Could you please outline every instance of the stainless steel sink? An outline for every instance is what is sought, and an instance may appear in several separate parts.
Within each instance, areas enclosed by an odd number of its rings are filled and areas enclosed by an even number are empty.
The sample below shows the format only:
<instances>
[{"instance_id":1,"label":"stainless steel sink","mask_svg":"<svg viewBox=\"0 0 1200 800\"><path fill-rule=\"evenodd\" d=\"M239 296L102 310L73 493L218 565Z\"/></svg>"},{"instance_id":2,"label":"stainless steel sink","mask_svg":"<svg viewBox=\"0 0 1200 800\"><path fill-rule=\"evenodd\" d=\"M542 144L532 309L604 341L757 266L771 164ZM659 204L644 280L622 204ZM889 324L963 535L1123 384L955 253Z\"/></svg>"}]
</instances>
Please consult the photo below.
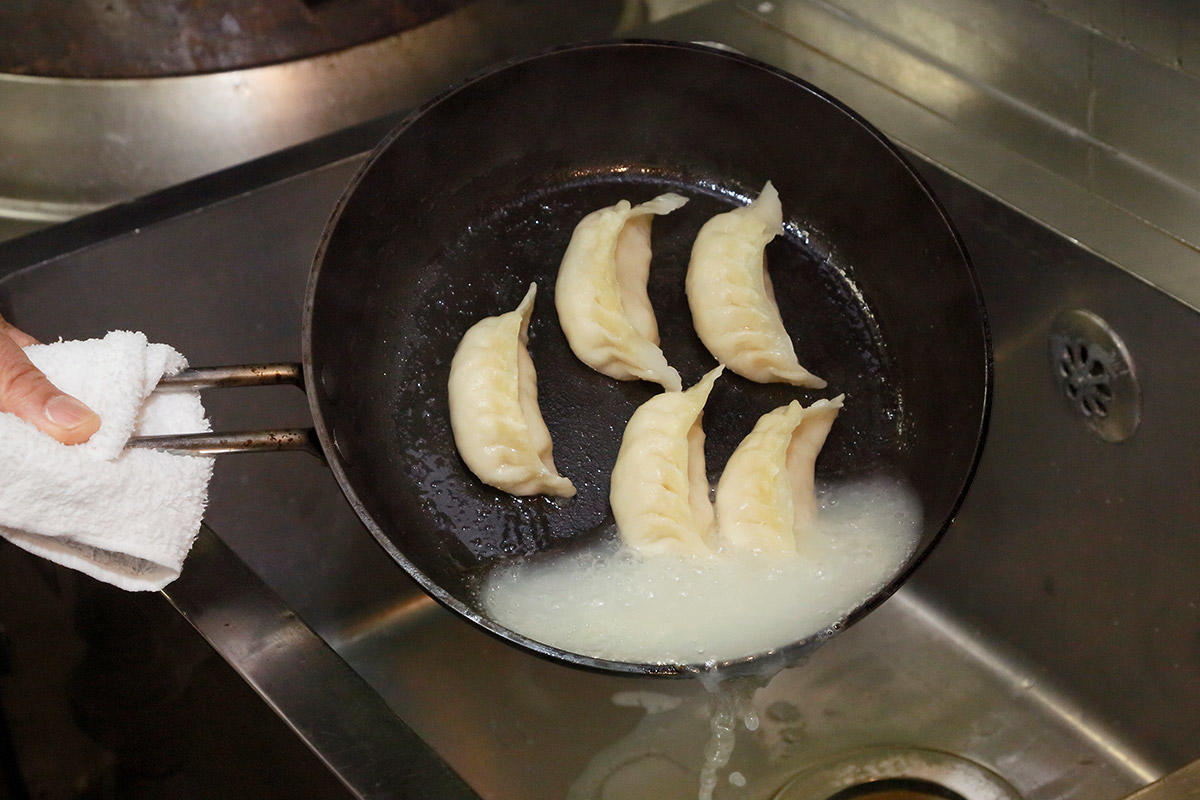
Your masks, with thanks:
<instances>
[{"instance_id":1,"label":"stainless steel sink","mask_svg":"<svg viewBox=\"0 0 1200 800\"><path fill-rule=\"evenodd\" d=\"M957 220L985 284L997 353L997 394L985 455L960 518L910 584L869 618L831 640L807 662L783 672L753 696L759 729L741 729L729 769L747 779L743 788L722 780L717 798L769 798L797 776L819 772L827 764L852 764L864 748L886 748L882 763L845 774L862 778L912 769L897 753L932 750L955 755L993 774L1027 800L1120 798L1198 756L1200 695L1194 480L1200 472L1194 445L1196 367L1164 356L1200 339L1200 315L980 193L931 170L930 175ZM708 731L709 694L696 683L598 677L535 660L481 635L414 592L327 636L332 644L484 797L694 797ZM1102 440L1062 394L1048 346L1058 313L1078 306L1097 310L1123 336L1144 387L1142 423L1133 437L1117 445Z\"/></svg>"},{"instance_id":2,"label":"stainless steel sink","mask_svg":"<svg viewBox=\"0 0 1200 800\"><path fill-rule=\"evenodd\" d=\"M983 459L961 515L909 585L806 661L778 675L752 696L758 724L739 728L734 756L720 777L715 797L827 800L852 784L891 780L899 790L943 786L965 800L1118 800L1200 756L1200 256L1187 228L1137 206L1136 182L1091 183L1053 161L1080 141L1048 111L931 56L891 16L887 27L854 17L840 2L716 3L662 21L648 31L662 37L717 40L794 71L858 108L910 151L959 226L989 303L996 356L996 400ZM222 584L216 572L167 590L199 629L361 796L394 796L370 727L338 729L347 716L322 700L329 688L316 661L297 669L301 644L306 658L322 648L370 697L407 724L483 798L694 798L708 734L709 694L697 682L600 676L526 656L472 628L431 602L381 553L342 501L331 477L307 456L243 457L220 463L207 521L278 605L257 628L229 626L252 580ZM68 255L46 258L44 237L0 251L14 269L0 279L0 310L38 335L91 336L119 323L174 343L197 364L295 358L300 299L308 261L328 210L360 159L361 137L165 194L136 212L66 229ZM955 14L933 0L900 3L915 18L976 26L971 40L1024 64L1014 48L1029 25L977 26L1043 10L1025 2L993 3L991 15ZM221 426L304 420L303 400L283 390L207 398ZM1137 411L1132 434L1120 441L1099 435L1099 396L1104 415ZM1091 407L1069 394L1074 367L1092 373L1111 395L1095 395ZM1060 15L1036 19L1043 50L1057 41L1047 32L1063 24L1068 38L1084 35ZM917 88L954 95L960 117L915 96ZM1200 195L1184 177L1157 175L1187 203ZM1104 323L1082 330L1064 313L1082 310ZM1151 156L1111 148L1102 157L1147 162ZM64 290L105 299L82 308ZM980 117L1001 121L996 132L975 126ZM403 747L390 753L400 763L417 756ZM1083 146L1104 149L1099 131Z\"/></svg>"},{"instance_id":3,"label":"stainless steel sink","mask_svg":"<svg viewBox=\"0 0 1200 800\"><path fill-rule=\"evenodd\" d=\"M1133 58L1090 30L1022 3L978 3L978 10L931 0L896 4L797 3L716 3L655 26L656 35L719 41L797 72L843 98L910 148L959 226L981 277L993 327L998 388L985 455L959 520L910 584L872 616L754 694L758 730L741 729L728 772L745 778L744 787L722 780L717 797L765 798L827 771L852 782L912 769L932 751L954 755L942 765L943 784L980 768L1023 798L1119 798L1200 756L1200 539L1196 538L1200 369L1189 355L1200 345L1200 258L1189 230L1150 210L1157 192L1179 192L1176 208L1196 203L1197 187L1183 174L1154 177L1147 163L1191 163L1158 139L1143 143L1128 131L1153 124L1121 90L1129 72L1147 75L1144 104L1163 103L1174 84L1195 85L1193 76L1139 62L1114 75L1111 61ZM414 594L327 636L352 665L486 797L694 797L706 740L709 695L700 685L619 679L576 673L498 646ZM1023 88L1013 65L1058 67L1048 82L1075 71L1074 55L1093 64L1093 121L1127 112L1121 132L1071 129L1049 101ZM1081 403L1064 380L1062 347L1072 343L1105 385L1100 408ZM1143 170L1144 181L1105 179L1104 159ZM1126 437L1102 435L1100 421L1132 413ZM1080 310L1102 324L1082 332L1068 322ZM1094 166L1081 174L1070 149Z\"/></svg>"}]
</instances>

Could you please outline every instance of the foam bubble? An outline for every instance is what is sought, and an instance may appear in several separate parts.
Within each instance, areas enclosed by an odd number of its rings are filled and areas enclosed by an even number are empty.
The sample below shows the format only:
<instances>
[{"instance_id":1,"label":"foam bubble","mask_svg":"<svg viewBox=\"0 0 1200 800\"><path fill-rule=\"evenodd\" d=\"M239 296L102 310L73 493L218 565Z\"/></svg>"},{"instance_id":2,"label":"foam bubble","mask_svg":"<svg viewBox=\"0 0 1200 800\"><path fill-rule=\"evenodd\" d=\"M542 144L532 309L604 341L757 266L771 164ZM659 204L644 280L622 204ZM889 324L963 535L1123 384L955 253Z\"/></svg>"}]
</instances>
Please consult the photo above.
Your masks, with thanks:
<instances>
[{"instance_id":1,"label":"foam bubble","mask_svg":"<svg viewBox=\"0 0 1200 800\"><path fill-rule=\"evenodd\" d=\"M793 557L723 552L708 558L665 556L646 557L607 542L585 551L538 562L521 561L495 569L488 577L480 597L488 614L499 623L530 638L578 654L628 662L694 664L735 659L780 647L831 627L888 582L912 552L919 537L921 514L913 494L902 484L893 480L875 479L823 488L818 531Z\"/></svg>"}]
</instances>

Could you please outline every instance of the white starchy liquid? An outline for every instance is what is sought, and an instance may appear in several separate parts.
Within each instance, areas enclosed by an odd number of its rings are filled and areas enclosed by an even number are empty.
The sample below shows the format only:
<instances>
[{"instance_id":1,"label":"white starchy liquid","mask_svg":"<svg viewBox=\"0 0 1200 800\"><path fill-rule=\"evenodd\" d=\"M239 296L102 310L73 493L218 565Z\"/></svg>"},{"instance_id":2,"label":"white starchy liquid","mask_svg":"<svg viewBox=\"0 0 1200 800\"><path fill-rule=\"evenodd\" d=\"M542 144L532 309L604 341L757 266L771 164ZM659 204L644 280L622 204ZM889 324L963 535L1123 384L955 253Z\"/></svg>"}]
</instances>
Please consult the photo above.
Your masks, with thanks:
<instances>
[{"instance_id":1,"label":"white starchy liquid","mask_svg":"<svg viewBox=\"0 0 1200 800\"><path fill-rule=\"evenodd\" d=\"M710 694L709 739L704 752L704 760L700 769L698 783L698 800L712 800L718 782L720 771L728 765L735 747L737 722L739 718L747 729L752 731L757 728L758 720L751 703L754 692L766 684L766 676L733 678L727 678L718 671L703 674L701 681Z\"/></svg>"},{"instance_id":2,"label":"white starchy liquid","mask_svg":"<svg viewBox=\"0 0 1200 800\"><path fill-rule=\"evenodd\" d=\"M793 556L722 553L709 557L663 555L650 557L608 543L592 550L537 562L521 562L492 571L480 596L488 615L500 624L527 637L577 654L626 662L694 664L737 659L783 646L832 626L879 589L897 572L916 546L922 519L917 501L905 485L893 480L877 478L824 488L818 493L821 510L816 535Z\"/></svg>"},{"instance_id":3,"label":"white starchy liquid","mask_svg":"<svg viewBox=\"0 0 1200 800\"><path fill-rule=\"evenodd\" d=\"M728 763L732 755L736 740L735 726L737 709L735 699L726 694L716 694L719 701L710 718L710 738L705 751L705 761L700 771L699 782L698 800L711 800L718 781L718 774Z\"/></svg>"}]
</instances>

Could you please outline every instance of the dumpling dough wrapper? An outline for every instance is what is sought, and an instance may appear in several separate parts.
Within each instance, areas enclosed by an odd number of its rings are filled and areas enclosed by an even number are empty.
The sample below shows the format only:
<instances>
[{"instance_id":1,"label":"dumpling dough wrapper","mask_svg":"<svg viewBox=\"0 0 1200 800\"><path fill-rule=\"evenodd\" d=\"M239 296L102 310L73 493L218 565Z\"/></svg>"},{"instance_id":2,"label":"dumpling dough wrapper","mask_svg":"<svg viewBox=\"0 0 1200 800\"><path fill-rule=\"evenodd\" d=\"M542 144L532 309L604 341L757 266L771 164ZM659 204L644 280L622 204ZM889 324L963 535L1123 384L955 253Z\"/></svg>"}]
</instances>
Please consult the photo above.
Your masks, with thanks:
<instances>
[{"instance_id":1,"label":"dumpling dough wrapper","mask_svg":"<svg viewBox=\"0 0 1200 800\"><path fill-rule=\"evenodd\" d=\"M724 469L716 490L716 511L718 522L718 538L722 548L781 554L803 553L805 539L816 524L818 511L815 490L815 462L845 398L840 395L830 400L820 400L804 409L797 400L763 415L730 457Z\"/></svg>"},{"instance_id":2,"label":"dumpling dough wrapper","mask_svg":"<svg viewBox=\"0 0 1200 800\"><path fill-rule=\"evenodd\" d=\"M571 481L559 475L553 463L551 436L538 408L536 372L527 348L528 330L537 288L534 282L516 310L477 321L463 336L452 359L448 387L450 418L457 449L470 470L484 483L514 495L548 495L570 497L577 493Z\"/></svg>"},{"instance_id":3,"label":"dumpling dough wrapper","mask_svg":"<svg viewBox=\"0 0 1200 800\"><path fill-rule=\"evenodd\" d=\"M776 236L782 233L782 208L778 193L769 180L757 199L748 205L713 217L701 228L693 245L686 278L686 292L695 330L709 352L720 362L739 375L760 383L783 382L810 388L825 388L826 382L799 365L791 338L782 322L765 262L764 247Z\"/></svg>"},{"instance_id":4,"label":"dumpling dough wrapper","mask_svg":"<svg viewBox=\"0 0 1200 800\"><path fill-rule=\"evenodd\" d=\"M723 368L719 366L686 391L657 394L637 408L626 426L610 482L610 502L619 533L625 544L645 554L709 555L715 522L704 460L704 434L701 423L702 412L713 385Z\"/></svg>"},{"instance_id":5,"label":"dumpling dough wrapper","mask_svg":"<svg viewBox=\"0 0 1200 800\"><path fill-rule=\"evenodd\" d=\"M619 380L645 380L658 383L671 392L682 389L679 373L671 367L660 348L657 324L646 290L652 253L650 239L652 217L667 214L686 204L687 198L668 192L634 207L626 200L590 213L577 224L559 268L555 286L555 302L560 324L575 357L598 372Z\"/></svg>"}]
</instances>

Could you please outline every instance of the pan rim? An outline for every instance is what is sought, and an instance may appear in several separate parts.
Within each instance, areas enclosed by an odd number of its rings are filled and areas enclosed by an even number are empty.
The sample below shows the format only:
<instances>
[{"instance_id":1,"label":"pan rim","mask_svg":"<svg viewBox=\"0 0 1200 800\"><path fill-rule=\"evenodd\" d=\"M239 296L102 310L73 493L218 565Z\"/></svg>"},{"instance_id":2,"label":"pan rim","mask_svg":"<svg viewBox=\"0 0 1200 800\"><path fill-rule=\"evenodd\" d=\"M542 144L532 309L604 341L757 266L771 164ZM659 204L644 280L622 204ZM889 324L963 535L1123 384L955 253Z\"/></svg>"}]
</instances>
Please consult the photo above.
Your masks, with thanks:
<instances>
[{"instance_id":1,"label":"pan rim","mask_svg":"<svg viewBox=\"0 0 1200 800\"><path fill-rule=\"evenodd\" d=\"M765 662L786 664L863 618L897 591L938 544L958 514L980 462L990 420L994 388L992 337L980 280L958 230L938 198L901 149L855 110L799 77L751 57L697 43L650 39L610 39L560 45L529 55L511 58L479 71L450 86L405 115L373 149L341 193L326 224L314 254L305 293L301 333L301 348L305 387L316 431L330 468L351 507L379 545L434 600L501 640L553 661L608 674L688 677L715 671L725 675L754 674ZM979 421L971 462L955 492L955 500L930 540L909 557L903 567L884 585L838 621L821 630L780 647L725 661L694 663L642 663L600 658L572 652L534 640L492 621L444 590L403 554L363 504L349 478L335 438L319 408L320 387L313 360L313 316L322 267L339 222L355 192L377 162L401 136L432 109L475 84L518 65L581 51L650 48L694 52L742 63L806 91L845 115L890 153L928 201L952 239L969 279L973 304L981 326L984 369Z\"/></svg>"}]
</instances>

